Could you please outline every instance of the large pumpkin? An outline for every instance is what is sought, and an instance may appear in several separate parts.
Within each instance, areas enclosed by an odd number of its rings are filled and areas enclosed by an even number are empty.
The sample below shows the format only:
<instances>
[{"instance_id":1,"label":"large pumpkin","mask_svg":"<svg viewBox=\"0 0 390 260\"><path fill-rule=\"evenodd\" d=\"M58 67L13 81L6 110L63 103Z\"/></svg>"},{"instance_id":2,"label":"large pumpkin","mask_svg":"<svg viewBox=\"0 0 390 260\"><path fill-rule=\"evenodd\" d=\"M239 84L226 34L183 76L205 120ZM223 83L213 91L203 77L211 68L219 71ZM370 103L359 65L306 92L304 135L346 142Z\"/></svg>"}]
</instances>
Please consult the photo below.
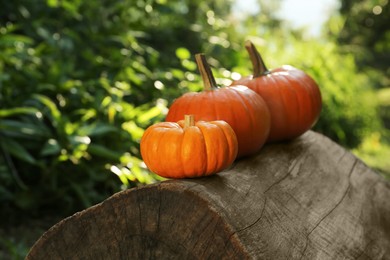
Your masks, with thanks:
<instances>
[{"instance_id":1,"label":"large pumpkin","mask_svg":"<svg viewBox=\"0 0 390 260\"><path fill-rule=\"evenodd\" d=\"M175 100L171 106L167 115L166 121L175 122L181 119L186 114L194 114L196 120L203 120L207 121L216 120L222 120L227 122L233 129L237 135L238 145L238 157L246 156L259 151L267 139L270 127L270 113L263 99L253 91L244 86L239 86L224 88L218 88L215 82L215 80L203 54L197 54L195 57L205 85L204 91L187 93Z\"/></svg>"},{"instance_id":2,"label":"large pumpkin","mask_svg":"<svg viewBox=\"0 0 390 260\"><path fill-rule=\"evenodd\" d=\"M193 115L185 115L185 121L182 120L176 123L170 122L163 122L152 125L145 131L140 144L142 158L150 170L163 177L172 178L189 178L205 176L217 173L230 166L235 159L238 151L238 146L236 136L232 128L225 121L213 121L211 122L199 121L195 123Z\"/></svg>"},{"instance_id":3,"label":"large pumpkin","mask_svg":"<svg viewBox=\"0 0 390 260\"><path fill-rule=\"evenodd\" d=\"M263 97L269 108L271 115L271 128L268 141L280 141L294 138L302 134L309 129L315 124L319 117L322 106L321 94L318 86L314 80L307 74L302 71L291 66L287 65L271 70L267 69L259 53L251 41L247 41L245 46L250 56L253 66L254 72L252 76L241 78L240 80L233 82L232 86L237 85L245 85Z\"/></svg>"}]
</instances>

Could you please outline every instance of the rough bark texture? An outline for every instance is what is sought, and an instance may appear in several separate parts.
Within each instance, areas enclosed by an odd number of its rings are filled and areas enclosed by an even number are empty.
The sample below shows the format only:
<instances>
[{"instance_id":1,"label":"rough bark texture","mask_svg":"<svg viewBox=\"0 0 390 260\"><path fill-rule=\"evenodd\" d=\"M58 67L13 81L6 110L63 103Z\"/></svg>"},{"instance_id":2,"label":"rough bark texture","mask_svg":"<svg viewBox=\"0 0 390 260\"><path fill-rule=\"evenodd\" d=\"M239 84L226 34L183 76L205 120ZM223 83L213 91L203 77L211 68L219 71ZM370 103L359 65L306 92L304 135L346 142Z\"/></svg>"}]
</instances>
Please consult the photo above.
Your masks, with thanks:
<instances>
[{"instance_id":1,"label":"rough bark texture","mask_svg":"<svg viewBox=\"0 0 390 260\"><path fill-rule=\"evenodd\" d=\"M198 179L174 180L118 193L101 203L61 221L45 233L32 248L27 259L311 259L390 259L390 184L348 152L322 135L310 131L291 142L267 145L257 155L238 161L229 169L214 176Z\"/></svg>"}]
</instances>

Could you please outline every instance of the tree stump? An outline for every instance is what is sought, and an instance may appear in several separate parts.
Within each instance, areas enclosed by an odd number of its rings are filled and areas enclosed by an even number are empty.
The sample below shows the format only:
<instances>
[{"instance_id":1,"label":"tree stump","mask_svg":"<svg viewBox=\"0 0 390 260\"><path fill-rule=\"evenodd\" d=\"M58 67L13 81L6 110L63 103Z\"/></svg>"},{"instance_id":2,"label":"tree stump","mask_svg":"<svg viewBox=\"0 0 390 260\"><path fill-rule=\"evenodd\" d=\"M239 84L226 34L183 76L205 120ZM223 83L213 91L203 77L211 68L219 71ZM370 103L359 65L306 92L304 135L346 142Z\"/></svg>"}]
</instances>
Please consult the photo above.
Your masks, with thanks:
<instances>
[{"instance_id":1,"label":"tree stump","mask_svg":"<svg viewBox=\"0 0 390 260\"><path fill-rule=\"evenodd\" d=\"M28 254L27 259L361 259L390 259L390 183L371 170L352 154L322 135L311 131L290 142L266 145L257 155L237 161L231 168L211 177L195 179L171 180L117 193L101 203L67 218L52 227L37 241Z\"/></svg>"}]
</instances>

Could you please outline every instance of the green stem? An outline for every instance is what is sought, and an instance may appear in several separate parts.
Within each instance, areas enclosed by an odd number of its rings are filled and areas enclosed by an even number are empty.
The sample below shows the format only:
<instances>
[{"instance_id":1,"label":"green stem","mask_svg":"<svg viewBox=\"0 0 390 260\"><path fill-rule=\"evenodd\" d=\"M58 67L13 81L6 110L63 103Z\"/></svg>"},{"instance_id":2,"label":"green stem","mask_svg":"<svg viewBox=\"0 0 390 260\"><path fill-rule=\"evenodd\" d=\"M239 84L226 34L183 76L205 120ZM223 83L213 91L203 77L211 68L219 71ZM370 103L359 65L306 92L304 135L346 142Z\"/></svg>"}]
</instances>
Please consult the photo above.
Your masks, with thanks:
<instances>
[{"instance_id":1,"label":"green stem","mask_svg":"<svg viewBox=\"0 0 390 260\"><path fill-rule=\"evenodd\" d=\"M245 47L250 57L253 67L253 76L254 78L262 76L270 73L270 72L267 68L260 54L257 50L253 43L249 40L248 39L245 43Z\"/></svg>"},{"instance_id":2,"label":"green stem","mask_svg":"<svg viewBox=\"0 0 390 260\"><path fill-rule=\"evenodd\" d=\"M195 57L198 68L204 84L204 89L207 91L209 91L215 88L217 88L217 85L209 64L208 64L204 54L200 53L202 54L196 54Z\"/></svg>"}]
</instances>

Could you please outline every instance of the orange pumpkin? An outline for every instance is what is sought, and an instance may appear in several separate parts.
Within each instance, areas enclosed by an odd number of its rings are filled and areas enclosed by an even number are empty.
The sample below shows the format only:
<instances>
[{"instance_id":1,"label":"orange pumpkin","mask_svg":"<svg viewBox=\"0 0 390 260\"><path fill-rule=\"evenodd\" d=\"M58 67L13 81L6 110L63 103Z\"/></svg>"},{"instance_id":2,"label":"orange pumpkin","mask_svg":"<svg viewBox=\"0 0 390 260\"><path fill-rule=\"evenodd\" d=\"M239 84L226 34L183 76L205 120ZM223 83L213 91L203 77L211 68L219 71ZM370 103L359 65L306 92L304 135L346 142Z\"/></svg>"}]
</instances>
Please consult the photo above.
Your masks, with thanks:
<instances>
[{"instance_id":1,"label":"orange pumpkin","mask_svg":"<svg viewBox=\"0 0 390 260\"><path fill-rule=\"evenodd\" d=\"M231 165L237 156L238 148L237 138L232 128L225 121L213 121L211 122L199 121L195 123L193 115L186 115L184 120L178 121L177 123L169 122L163 122L152 125L145 131L140 144L142 158L151 171L163 177L170 178L191 178L211 175L221 171Z\"/></svg>"},{"instance_id":2,"label":"orange pumpkin","mask_svg":"<svg viewBox=\"0 0 390 260\"><path fill-rule=\"evenodd\" d=\"M233 82L232 86L237 85L245 85L263 97L271 113L271 128L268 141L280 141L294 138L302 134L313 126L317 121L321 112L322 104L321 94L318 86L314 80L308 75L302 71L291 66L285 65L279 68L271 70L267 69L259 53L251 41L247 41L245 46L250 56L253 66L254 72L252 76L241 78L240 80Z\"/></svg>"},{"instance_id":3,"label":"orange pumpkin","mask_svg":"<svg viewBox=\"0 0 390 260\"><path fill-rule=\"evenodd\" d=\"M181 119L186 114L194 114L196 120L203 120L207 121L216 120L222 120L227 122L233 129L237 135L238 145L238 157L246 156L259 151L267 139L270 127L270 114L267 106L263 99L253 91L244 86L239 86L224 88L218 88L216 84L215 80L203 54L196 54L196 60L205 85L205 91L194 93L187 93L175 100L171 106L166 117L166 121L175 122Z\"/></svg>"}]
</instances>

